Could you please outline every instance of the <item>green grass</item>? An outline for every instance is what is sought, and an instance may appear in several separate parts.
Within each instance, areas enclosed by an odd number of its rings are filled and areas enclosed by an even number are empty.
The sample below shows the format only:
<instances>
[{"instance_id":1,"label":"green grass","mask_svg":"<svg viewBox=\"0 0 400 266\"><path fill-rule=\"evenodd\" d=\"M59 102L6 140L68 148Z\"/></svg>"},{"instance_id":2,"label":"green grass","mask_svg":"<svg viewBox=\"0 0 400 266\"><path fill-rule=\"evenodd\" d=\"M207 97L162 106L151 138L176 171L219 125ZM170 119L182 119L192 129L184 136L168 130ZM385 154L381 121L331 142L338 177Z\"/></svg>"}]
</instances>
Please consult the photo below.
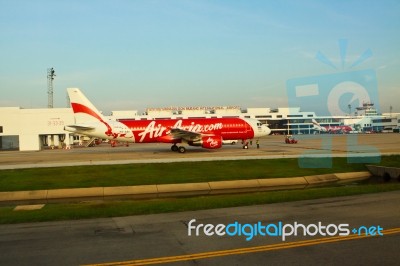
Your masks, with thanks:
<instances>
[{"instance_id":1,"label":"green grass","mask_svg":"<svg viewBox=\"0 0 400 266\"><path fill-rule=\"evenodd\" d=\"M366 171L365 163L347 163L347 158L332 158L332 168L318 168L320 160L316 159L312 161L315 168L300 168L298 159L241 160L229 161L191 162L169 163L146 164L83 166L51 168L42 168L7 170L0 171L0 191L38 190L43 189L98 187L162 184L201 182L246 179L288 177L345 172ZM400 156L386 156L382 158L381 164L400 165Z\"/></svg>"},{"instance_id":2,"label":"green grass","mask_svg":"<svg viewBox=\"0 0 400 266\"><path fill-rule=\"evenodd\" d=\"M261 178L287 177L355 171L366 171L365 163L348 164L346 158L333 158L331 168L303 168L299 167L298 159L254 160L197 162L148 164L116 165L26 169L0 171L0 191L8 191L84 187L178 183ZM48 221L121 216L194 210L262 204L320 198L400 190L400 183L394 182L386 184L369 183L357 186L332 187L285 191L199 197L145 200L137 201L115 201L93 202L70 204L47 204L42 210L28 211L13 211L14 206L0 207L0 224L11 223ZM399 167L400 163L400 156L383 156L379 165ZM319 160L314 161L317 167Z\"/></svg>"},{"instance_id":3,"label":"green grass","mask_svg":"<svg viewBox=\"0 0 400 266\"><path fill-rule=\"evenodd\" d=\"M400 168L400 156L398 155L393 155L391 156L383 156L381 162L379 164L375 164L377 165L391 167L396 167Z\"/></svg>"},{"instance_id":4,"label":"green grass","mask_svg":"<svg viewBox=\"0 0 400 266\"><path fill-rule=\"evenodd\" d=\"M48 204L42 210L26 211L13 211L13 207L0 207L0 224L30 222L35 222L64 220L122 216L172 212L219 208L265 204L332 197L354 195L400 190L400 183L394 182L385 184L368 184L356 186L331 187L300 190L296 190L242 194L183 198L160 199L135 201L118 201L90 202L71 204Z\"/></svg>"}]
</instances>

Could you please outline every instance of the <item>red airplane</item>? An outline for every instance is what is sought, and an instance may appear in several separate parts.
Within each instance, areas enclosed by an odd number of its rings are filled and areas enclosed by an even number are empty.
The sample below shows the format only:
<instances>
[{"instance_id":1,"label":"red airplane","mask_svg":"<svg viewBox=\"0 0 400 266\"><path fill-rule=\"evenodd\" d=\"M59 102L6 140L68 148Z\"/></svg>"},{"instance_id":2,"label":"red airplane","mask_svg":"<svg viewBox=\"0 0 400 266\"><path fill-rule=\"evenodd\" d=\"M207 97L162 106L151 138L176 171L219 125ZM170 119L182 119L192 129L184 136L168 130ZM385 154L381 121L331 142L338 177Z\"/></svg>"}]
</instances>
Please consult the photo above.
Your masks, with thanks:
<instances>
[{"instance_id":1,"label":"red airplane","mask_svg":"<svg viewBox=\"0 0 400 266\"><path fill-rule=\"evenodd\" d=\"M350 126L346 125L340 126L322 126L314 119L312 119L312 122L314 126L313 129L321 132L334 133L342 132L343 133L348 133L354 130L355 129Z\"/></svg>"},{"instance_id":2,"label":"red airplane","mask_svg":"<svg viewBox=\"0 0 400 266\"><path fill-rule=\"evenodd\" d=\"M102 139L108 139L122 142L145 143L149 143L160 142L173 144L170 150L184 153L187 149L183 146L177 146L178 143L185 144L192 146L200 146L207 149L214 149L221 148L223 140L235 140L242 139L244 144L243 148L248 148L247 144L247 140L264 136L269 135L271 131L266 125L261 124L258 120L245 118L193 118L171 119L156 119L142 120L128 119L110 120L105 118L84 95L79 89L75 88L67 89L74 115L76 124L65 126L64 130L74 133Z\"/></svg>"}]
</instances>

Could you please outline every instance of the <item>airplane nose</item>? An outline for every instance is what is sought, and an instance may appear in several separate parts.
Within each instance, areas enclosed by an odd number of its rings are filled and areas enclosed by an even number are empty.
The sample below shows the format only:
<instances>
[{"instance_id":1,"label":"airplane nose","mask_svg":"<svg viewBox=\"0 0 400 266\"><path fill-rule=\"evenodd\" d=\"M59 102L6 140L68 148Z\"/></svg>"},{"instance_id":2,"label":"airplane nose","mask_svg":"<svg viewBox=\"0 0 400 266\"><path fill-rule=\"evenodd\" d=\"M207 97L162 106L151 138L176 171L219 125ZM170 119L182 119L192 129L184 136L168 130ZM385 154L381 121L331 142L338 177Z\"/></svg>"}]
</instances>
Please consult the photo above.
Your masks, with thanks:
<instances>
[{"instance_id":1,"label":"airplane nose","mask_svg":"<svg viewBox=\"0 0 400 266\"><path fill-rule=\"evenodd\" d=\"M265 130L264 130L266 135L270 135L271 133L271 129L269 127L265 126Z\"/></svg>"}]
</instances>

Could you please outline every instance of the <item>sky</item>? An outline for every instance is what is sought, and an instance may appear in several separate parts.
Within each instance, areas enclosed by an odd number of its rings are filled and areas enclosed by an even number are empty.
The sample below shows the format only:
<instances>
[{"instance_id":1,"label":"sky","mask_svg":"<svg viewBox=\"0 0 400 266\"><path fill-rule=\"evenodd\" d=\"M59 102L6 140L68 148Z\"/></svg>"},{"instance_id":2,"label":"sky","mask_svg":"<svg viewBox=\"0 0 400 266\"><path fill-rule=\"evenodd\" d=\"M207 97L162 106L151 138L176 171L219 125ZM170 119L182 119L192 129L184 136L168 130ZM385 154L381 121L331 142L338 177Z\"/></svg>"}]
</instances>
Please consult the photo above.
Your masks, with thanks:
<instances>
[{"instance_id":1,"label":"sky","mask_svg":"<svg viewBox=\"0 0 400 266\"><path fill-rule=\"evenodd\" d=\"M391 105L393 112L400 112L400 51L400 2L396 0L370 1L331 1L301 0L261 1L143 0L87 1L69 0L50 1L42 0L0 0L0 107L17 106L25 108L47 108L47 69L53 67L56 75L54 82L54 107L67 107L66 88L79 87L98 109L106 113L115 110L140 110L151 107L190 106L219 106L266 107L272 108L285 107L290 103L287 85L289 80L368 70L375 72L381 112L388 112ZM348 102L354 105L358 102Z\"/></svg>"}]
</instances>

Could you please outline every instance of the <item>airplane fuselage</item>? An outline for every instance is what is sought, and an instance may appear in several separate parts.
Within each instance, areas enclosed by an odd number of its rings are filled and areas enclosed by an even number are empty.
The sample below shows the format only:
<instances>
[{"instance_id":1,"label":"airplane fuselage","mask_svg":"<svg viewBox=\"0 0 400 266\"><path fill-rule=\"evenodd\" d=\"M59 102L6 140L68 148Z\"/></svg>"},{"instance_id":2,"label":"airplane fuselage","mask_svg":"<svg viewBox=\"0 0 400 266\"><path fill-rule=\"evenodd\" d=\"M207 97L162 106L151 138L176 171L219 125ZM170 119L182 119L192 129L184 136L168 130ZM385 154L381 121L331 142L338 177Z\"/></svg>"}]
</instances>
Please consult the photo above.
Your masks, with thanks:
<instances>
[{"instance_id":1,"label":"airplane fuselage","mask_svg":"<svg viewBox=\"0 0 400 266\"><path fill-rule=\"evenodd\" d=\"M253 139L256 133L250 123L242 119L236 118L205 118L203 119L175 119L161 120L143 121L121 120L120 122L124 124L131 129L137 142L175 142L171 139L170 141L168 138L171 129L175 128L204 134L217 135L221 136L224 140L247 139Z\"/></svg>"},{"instance_id":2,"label":"airplane fuselage","mask_svg":"<svg viewBox=\"0 0 400 266\"><path fill-rule=\"evenodd\" d=\"M353 130L352 127L348 126L328 126L324 128L327 130L325 131L330 132L336 132L340 131L344 132L348 132Z\"/></svg>"},{"instance_id":3,"label":"airplane fuselage","mask_svg":"<svg viewBox=\"0 0 400 266\"><path fill-rule=\"evenodd\" d=\"M114 140L128 142L148 143L155 142L176 143L180 142L170 136L171 129L178 128L187 131L200 133L206 135L214 135L221 136L223 140L252 139L256 137L264 136L268 134L269 128L260 124L257 120L236 118L194 118L192 119L166 119L144 120L123 119L116 121L103 121L90 124L95 129L76 129L66 128L66 130L76 133L84 134L104 139Z\"/></svg>"}]
</instances>

